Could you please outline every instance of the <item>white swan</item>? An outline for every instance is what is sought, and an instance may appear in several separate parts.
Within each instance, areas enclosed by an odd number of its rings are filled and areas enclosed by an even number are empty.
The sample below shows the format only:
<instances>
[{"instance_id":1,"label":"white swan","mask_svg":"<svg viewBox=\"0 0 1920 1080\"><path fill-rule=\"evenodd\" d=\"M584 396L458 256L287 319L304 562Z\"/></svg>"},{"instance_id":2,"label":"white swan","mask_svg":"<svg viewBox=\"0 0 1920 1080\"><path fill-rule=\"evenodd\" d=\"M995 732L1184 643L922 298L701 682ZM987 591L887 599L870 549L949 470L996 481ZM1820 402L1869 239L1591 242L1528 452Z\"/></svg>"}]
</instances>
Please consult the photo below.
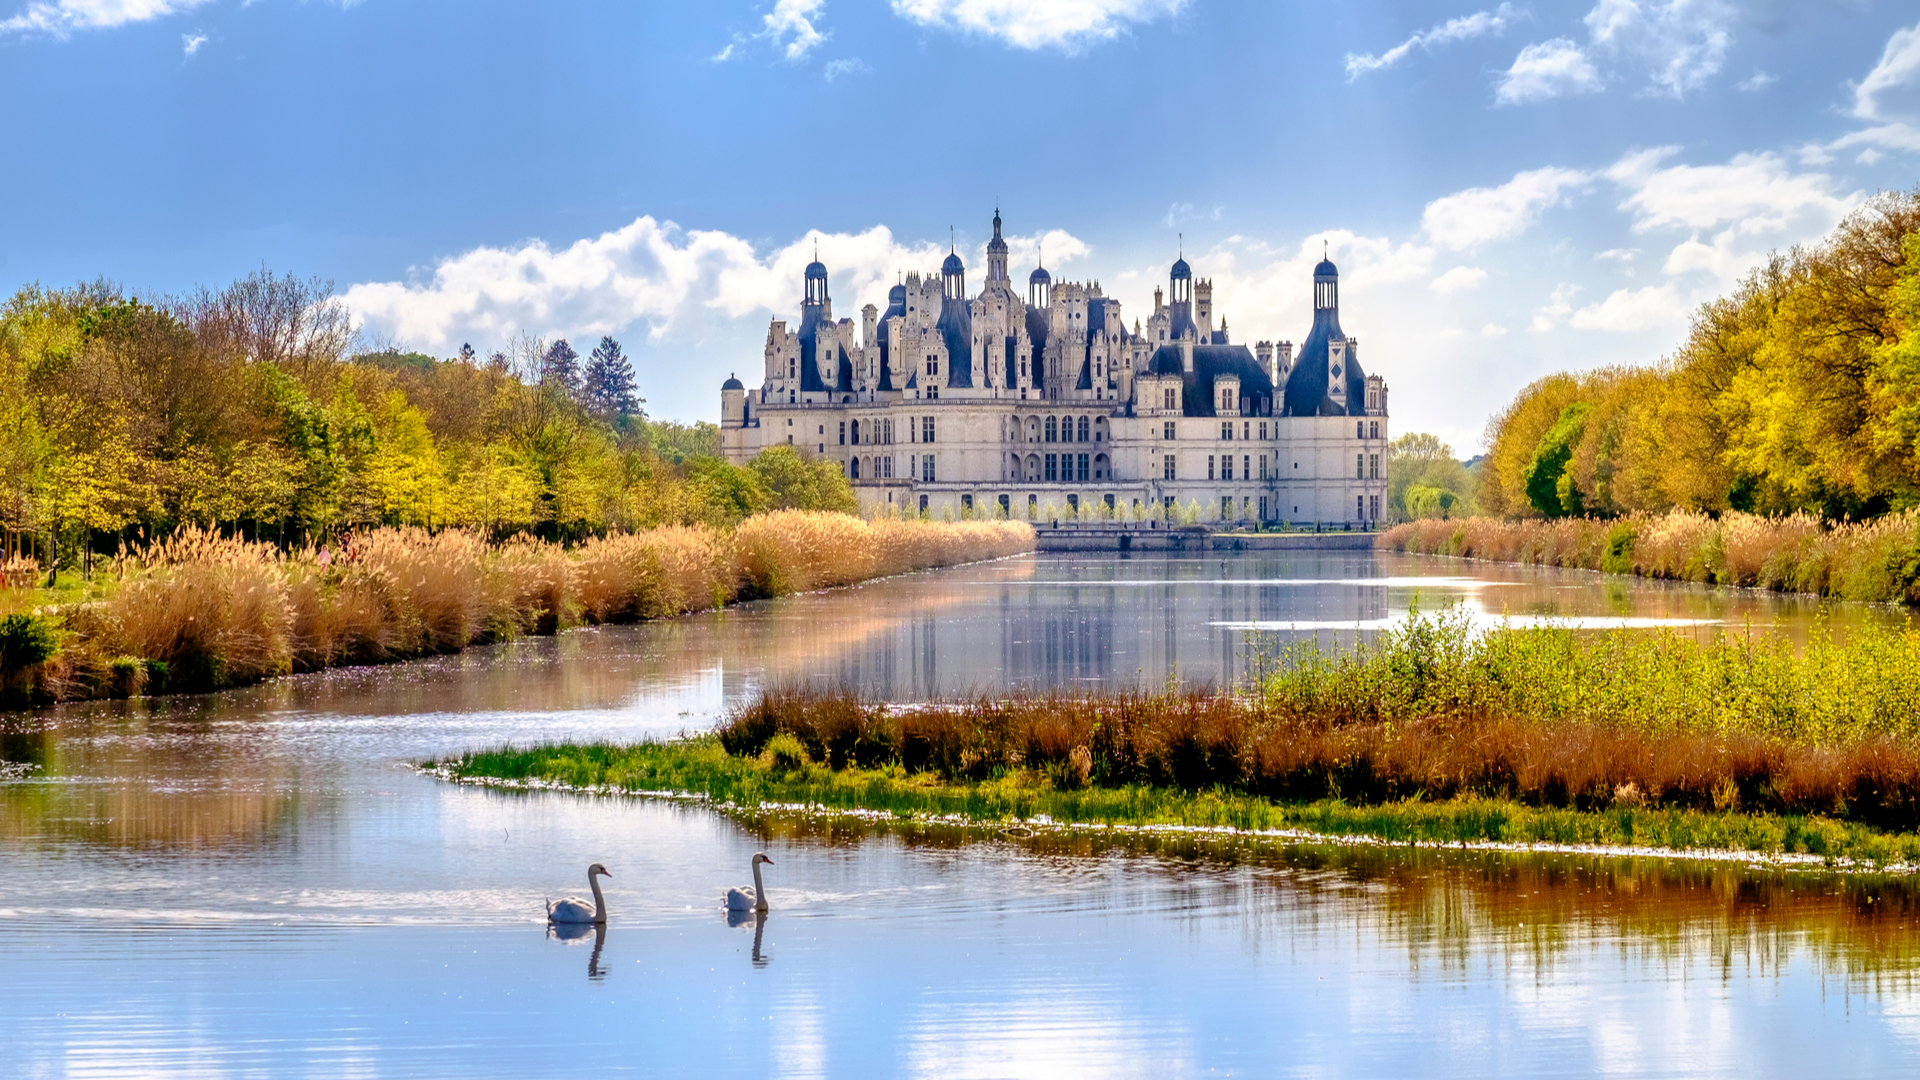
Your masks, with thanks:
<instances>
[{"instance_id":1,"label":"white swan","mask_svg":"<svg viewBox=\"0 0 1920 1080\"><path fill-rule=\"evenodd\" d=\"M606 920L604 899L597 880L598 876L612 876L602 864L595 862L587 870L593 901L591 905L576 896L547 902L547 916L551 923L603 924Z\"/></svg>"},{"instance_id":2,"label":"white swan","mask_svg":"<svg viewBox=\"0 0 1920 1080\"><path fill-rule=\"evenodd\" d=\"M737 887L729 890L725 898L727 908L731 911L767 911L768 906L760 869L761 864L772 865L772 861L763 853L754 853L751 866L754 883L752 887Z\"/></svg>"}]
</instances>

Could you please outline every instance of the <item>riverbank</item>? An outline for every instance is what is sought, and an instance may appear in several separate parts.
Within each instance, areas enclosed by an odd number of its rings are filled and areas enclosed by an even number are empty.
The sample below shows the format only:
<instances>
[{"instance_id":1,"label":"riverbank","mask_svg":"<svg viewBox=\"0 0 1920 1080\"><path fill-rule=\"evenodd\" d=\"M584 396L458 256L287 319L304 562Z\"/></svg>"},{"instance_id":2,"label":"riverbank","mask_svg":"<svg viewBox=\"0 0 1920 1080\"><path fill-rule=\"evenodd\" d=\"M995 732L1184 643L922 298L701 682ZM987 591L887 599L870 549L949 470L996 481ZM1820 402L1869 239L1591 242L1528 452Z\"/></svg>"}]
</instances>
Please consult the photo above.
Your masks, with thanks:
<instances>
[{"instance_id":1,"label":"riverbank","mask_svg":"<svg viewBox=\"0 0 1920 1080\"><path fill-rule=\"evenodd\" d=\"M395 661L581 625L671 617L752 599L844 585L900 573L997 558L1034 549L1033 529L1019 522L866 521L836 512L777 511L748 518L732 529L684 525L595 537L573 548L523 537L492 545L475 531L384 528L350 534L337 545L283 552L274 546L190 529L117 560L92 585L53 595L0 589L0 705L218 690L298 671Z\"/></svg>"},{"instance_id":2,"label":"riverbank","mask_svg":"<svg viewBox=\"0 0 1920 1080\"><path fill-rule=\"evenodd\" d=\"M1570 843L1719 849L1905 862L1920 858L1920 714L1911 693L1920 669L1920 634L1867 628L1844 641L1817 637L1800 650L1770 635L1697 639L1665 632L1481 629L1456 609L1407 617L1349 650L1322 653L1314 642L1250 642L1257 677L1237 692L1023 696L891 705L845 693L770 691L737 709L710 735L685 743L501 749L435 765L452 778L691 793L742 806L797 803L846 810L1136 826L1179 825L1369 835L1396 842Z\"/></svg>"},{"instance_id":3,"label":"riverbank","mask_svg":"<svg viewBox=\"0 0 1920 1080\"><path fill-rule=\"evenodd\" d=\"M1911 510L1864 521L1830 525L1807 513L1771 518L1731 511L1717 516L1680 510L1658 515L1636 513L1616 518L1499 519L1479 517L1456 520L1424 519L1395 526L1380 534L1377 545L1382 550L1583 569L1653 578L1810 594L1856 601L1920 604L1920 511Z\"/></svg>"},{"instance_id":4,"label":"riverbank","mask_svg":"<svg viewBox=\"0 0 1920 1080\"><path fill-rule=\"evenodd\" d=\"M1878 829L1825 816L1618 806L1601 810L1532 806L1508 799L1469 797L1435 800L1413 797L1377 804L1354 804L1338 798L1288 802L1220 789L1196 791L1150 786L1061 789L1041 770L1012 770L986 779L950 782L933 773L911 773L899 766L834 768L780 752L751 756L729 754L715 736L676 742L626 745L557 745L481 752L424 767L446 780L524 789L700 797L743 812L802 810L989 825L1005 829L1086 827L1128 830L1208 830L1267 837L1283 842L1319 838L1401 845L1576 849L1618 854L1667 853L1692 857L1771 861L1787 865L1895 867L1920 864L1920 835Z\"/></svg>"}]
</instances>

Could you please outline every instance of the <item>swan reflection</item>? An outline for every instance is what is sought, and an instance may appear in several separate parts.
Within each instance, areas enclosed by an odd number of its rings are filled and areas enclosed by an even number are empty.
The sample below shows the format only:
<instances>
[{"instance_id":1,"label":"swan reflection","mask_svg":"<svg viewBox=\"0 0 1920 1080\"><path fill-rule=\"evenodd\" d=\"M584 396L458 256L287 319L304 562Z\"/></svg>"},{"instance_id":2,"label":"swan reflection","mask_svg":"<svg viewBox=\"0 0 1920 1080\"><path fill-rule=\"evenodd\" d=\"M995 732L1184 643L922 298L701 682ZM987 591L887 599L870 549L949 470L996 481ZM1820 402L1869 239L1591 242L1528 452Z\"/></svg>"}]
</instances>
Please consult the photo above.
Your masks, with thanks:
<instances>
[{"instance_id":1,"label":"swan reflection","mask_svg":"<svg viewBox=\"0 0 1920 1080\"><path fill-rule=\"evenodd\" d=\"M752 963L757 967L765 967L771 958L763 954L763 940L768 914L765 910L731 910L727 911L727 923L730 928L740 928L751 922L754 928L754 937L751 954Z\"/></svg>"},{"instance_id":2,"label":"swan reflection","mask_svg":"<svg viewBox=\"0 0 1920 1080\"><path fill-rule=\"evenodd\" d=\"M589 981L601 981L611 970L600 965L607 935L607 923L595 923L549 923L547 930L548 938L570 943L581 941L591 934L593 941L588 966Z\"/></svg>"}]
</instances>

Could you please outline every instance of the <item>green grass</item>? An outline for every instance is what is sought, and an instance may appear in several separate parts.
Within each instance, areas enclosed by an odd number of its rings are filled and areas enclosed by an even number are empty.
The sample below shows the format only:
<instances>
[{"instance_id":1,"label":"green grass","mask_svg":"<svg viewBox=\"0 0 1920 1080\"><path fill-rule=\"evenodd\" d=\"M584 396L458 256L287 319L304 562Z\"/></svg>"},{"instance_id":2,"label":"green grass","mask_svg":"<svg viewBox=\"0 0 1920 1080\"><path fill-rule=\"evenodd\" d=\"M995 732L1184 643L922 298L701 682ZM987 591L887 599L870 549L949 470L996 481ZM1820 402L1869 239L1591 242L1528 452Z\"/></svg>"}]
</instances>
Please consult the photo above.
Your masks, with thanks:
<instances>
[{"instance_id":1,"label":"green grass","mask_svg":"<svg viewBox=\"0 0 1920 1080\"><path fill-rule=\"evenodd\" d=\"M904 818L934 816L1006 824L1045 818L1057 824L1134 827L1169 826L1298 831L1332 837L1366 836L1392 843L1475 843L1605 845L1811 856L1876 864L1920 862L1920 834L1889 832L1817 815L1764 814L1618 806L1594 811L1535 806L1479 796L1432 802L1417 798L1371 805L1352 805L1344 801L1281 802L1222 789L1198 791L1142 786L1062 790L1032 770L1000 770L986 780L954 782L931 772L910 773L898 765L831 769L776 746L756 757L730 756L713 736L669 743L565 744L492 750L433 765L451 779L541 783L587 788L700 795L750 811L780 804L878 812Z\"/></svg>"}]
</instances>

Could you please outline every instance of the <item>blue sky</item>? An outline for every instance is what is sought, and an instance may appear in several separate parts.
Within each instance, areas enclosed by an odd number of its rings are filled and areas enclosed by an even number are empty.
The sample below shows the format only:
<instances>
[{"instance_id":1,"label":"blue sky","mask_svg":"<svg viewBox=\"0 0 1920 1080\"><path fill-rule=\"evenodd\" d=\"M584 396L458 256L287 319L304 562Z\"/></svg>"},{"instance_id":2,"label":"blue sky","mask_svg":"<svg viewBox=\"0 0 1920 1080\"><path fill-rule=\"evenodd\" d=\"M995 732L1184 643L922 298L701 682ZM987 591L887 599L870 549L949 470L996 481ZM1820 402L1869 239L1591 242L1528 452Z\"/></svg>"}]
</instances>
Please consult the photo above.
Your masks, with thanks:
<instances>
[{"instance_id":1,"label":"blue sky","mask_svg":"<svg viewBox=\"0 0 1920 1080\"><path fill-rule=\"evenodd\" d=\"M882 297L898 271L935 268L953 228L977 288L993 208L1003 210L1021 278L1041 245L1055 278L1094 279L1141 319L1181 242L1238 340L1300 340L1310 324L1308 272L1325 242L1343 271L1343 322L1368 368L1388 378L1396 430L1434 430L1471 453L1488 416L1529 380L1552 370L1655 361L1683 338L1691 308L1724 290L1768 250L1816 238L1873 191L1920 181L1920 12L1885 0L1580 0L1574 3L1234 3L1223 0L778 0L772 3L516 3L439 0L0 0L0 98L9 161L0 174L0 284L66 284L103 275L145 292L221 283L262 266L336 280L374 340L446 354L467 340L485 352L520 334L622 338L655 416L712 419L728 372L756 379L767 319L797 311L801 269L817 243L842 317Z\"/></svg>"}]
</instances>

